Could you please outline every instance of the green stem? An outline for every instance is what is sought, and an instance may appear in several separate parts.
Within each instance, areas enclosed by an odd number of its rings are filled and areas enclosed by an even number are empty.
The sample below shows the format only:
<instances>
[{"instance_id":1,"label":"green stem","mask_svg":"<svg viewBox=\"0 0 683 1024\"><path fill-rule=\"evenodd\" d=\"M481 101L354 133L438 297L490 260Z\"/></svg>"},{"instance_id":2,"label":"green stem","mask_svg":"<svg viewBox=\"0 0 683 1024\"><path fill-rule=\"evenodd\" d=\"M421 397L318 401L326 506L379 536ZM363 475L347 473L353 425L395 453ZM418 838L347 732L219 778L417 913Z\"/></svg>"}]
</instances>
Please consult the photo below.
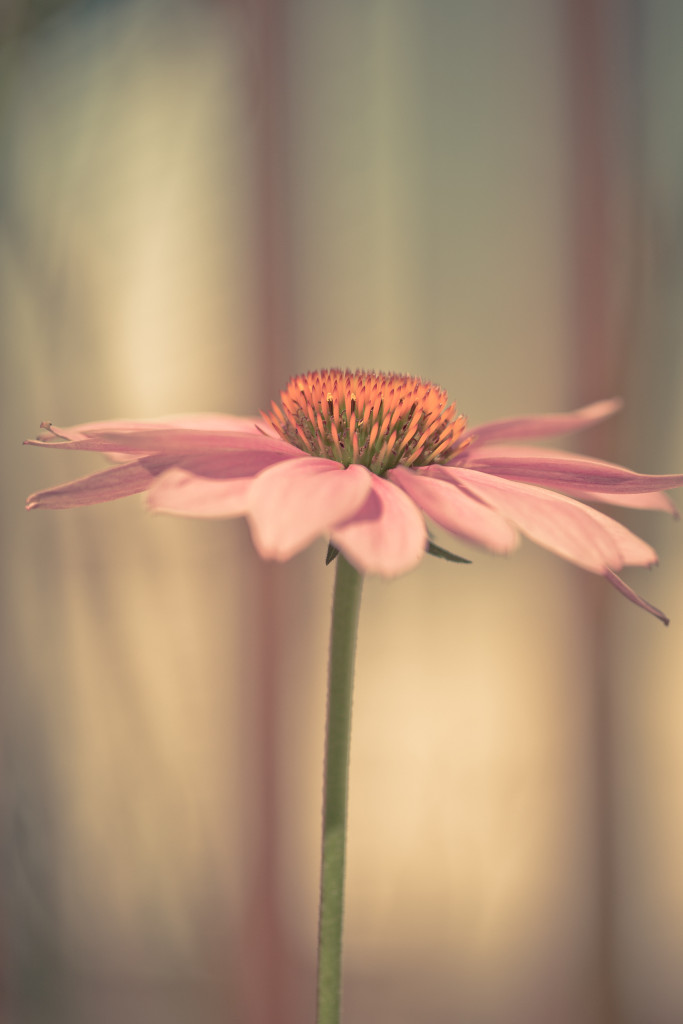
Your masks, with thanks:
<instances>
[{"instance_id":1,"label":"green stem","mask_svg":"<svg viewBox=\"0 0 683 1024\"><path fill-rule=\"evenodd\" d=\"M341 965L349 759L352 695L356 639L363 578L340 553L337 563L331 629L324 784L323 829L318 955L317 1024L340 1024Z\"/></svg>"}]
</instances>

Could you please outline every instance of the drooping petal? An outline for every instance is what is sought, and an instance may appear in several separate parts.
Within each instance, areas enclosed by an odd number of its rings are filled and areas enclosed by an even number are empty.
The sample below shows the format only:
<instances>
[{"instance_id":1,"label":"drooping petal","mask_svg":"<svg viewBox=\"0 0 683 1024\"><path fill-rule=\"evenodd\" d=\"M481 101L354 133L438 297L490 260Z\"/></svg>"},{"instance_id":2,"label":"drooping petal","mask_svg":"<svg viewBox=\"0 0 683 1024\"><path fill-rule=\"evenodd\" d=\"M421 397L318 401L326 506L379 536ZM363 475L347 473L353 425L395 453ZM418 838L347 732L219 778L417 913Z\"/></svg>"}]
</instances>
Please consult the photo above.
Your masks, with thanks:
<instances>
[{"instance_id":1,"label":"drooping petal","mask_svg":"<svg viewBox=\"0 0 683 1024\"><path fill-rule=\"evenodd\" d=\"M389 481L378 476L371 475L372 488L363 506L347 521L333 530L331 541L359 571L393 577L414 568L424 555L427 538L425 522L418 508L406 493Z\"/></svg>"},{"instance_id":2,"label":"drooping petal","mask_svg":"<svg viewBox=\"0 0 683 1024\"><path fill-rule=\"evenodd\" d=\"M250 489L248 517L255 546L263 557L285 560L300 551L319 535L329 533L336 524L349 518L363 505L371 486L371 474L361 465L352 465L345 469L338 463L324 459L304 456L282 462L267 469L255 479Z\"/></svg>"},{"instance_id":3,"label":"drooping petal","mask_svg":"<svg viewBox=\"0 0 683 1024\"><path fill-rule=\"evenodd\" d=\"M102 471L74 481L32 494L27 500L26 509L65 509L107 502L145 491L159 474L169 465L168 459L151 456Z\"/></svg>"},{"instance_id":4,"label":"drooping petal","mask_svg":"<svg viewBox=\"0 0 683 1024\"><path fill-rule=\"evenodd\" d=\"M282 460L281 454L273 452L243 452L239 451L200 457L184 457L179 464L169 469L154 480L148 494L147 505L150 510L194 517L231 517L247 514L251 486L257 475L267 468Z\"/></svg>"},{"instance_id":5,"label":"drooping petal","mask_svg":"<svg viewBox=\"0 0 683 1024\"><path fill-rule=\"evenodd\" d=\"M612 570L606 569L603 574L608 581L624 596L639 607L655 616L667 626L669 625L669 619L662 611L641 597L634 591L618 576Z\"/></svg>"},{"instance_id":6,"label":"drooping petal","mask_svg":"<svg viewBox=\"0 0 683 1024\"><path fill-rule=\"evenodd\" d=\"M463 440L471 438L473 447L483 442L548 437L585 429L594 425L613 415L622 407L622 400L617 398L595 402L567 414L545 415L507 418L487 423L469 430L463 435Z\"/></svg>"},{"instance_id":7,"label":"drooping petal","mask_svg":"<svg viewBox=\"0 0 683 1024\"><path fill-rule=\"evenodd\" d=\"M388 478L407 493L419 508L438 524L458 536L498 554L510 553L517 546L519 539L517 531L501 514L460 488L452 478L440 476L438 467L415 471L398 466L387 474Z\"/></svg>"},{"instance_id":8,"label":"drooping petal","mask_svg":"<svg viewBox=\"0 0 683 1024\"><path fill-rule=\"evenodd\" d=\"M657 556L653 549L624 526L592 508L564 495L528 484L496 477L472 469L444 467L443 472L447 473L462 486L510 520L530 539L588 570L602 574L607 568L618 570L625 565L649 565L657 563Z\"/></svg>"}]
</instances>

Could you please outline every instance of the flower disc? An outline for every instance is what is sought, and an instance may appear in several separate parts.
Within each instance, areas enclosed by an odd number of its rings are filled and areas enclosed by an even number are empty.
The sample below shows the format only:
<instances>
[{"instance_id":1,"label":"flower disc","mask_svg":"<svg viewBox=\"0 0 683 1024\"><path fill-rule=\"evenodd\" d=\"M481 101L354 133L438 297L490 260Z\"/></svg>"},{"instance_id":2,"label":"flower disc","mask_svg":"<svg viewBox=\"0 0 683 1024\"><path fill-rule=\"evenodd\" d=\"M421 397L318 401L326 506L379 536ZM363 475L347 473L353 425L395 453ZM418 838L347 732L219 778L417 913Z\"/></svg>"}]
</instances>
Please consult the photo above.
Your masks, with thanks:
<instances>
[{"instance_id":1,"label":"flower disc","mask_svg":"<svg viewBox=\"0 0 683 1024\"><path fill-rule=\"evenodd\" d=\"M346 466L357 462L380 476L398 465L415 467L448 462L469 443L459 441L466 422L441 388L412 376L332 369L294 376L281 393L279 405L272 402L272 412L262 414L283 439L311 455L335 460Z\"/></svg>"}]
</instances>

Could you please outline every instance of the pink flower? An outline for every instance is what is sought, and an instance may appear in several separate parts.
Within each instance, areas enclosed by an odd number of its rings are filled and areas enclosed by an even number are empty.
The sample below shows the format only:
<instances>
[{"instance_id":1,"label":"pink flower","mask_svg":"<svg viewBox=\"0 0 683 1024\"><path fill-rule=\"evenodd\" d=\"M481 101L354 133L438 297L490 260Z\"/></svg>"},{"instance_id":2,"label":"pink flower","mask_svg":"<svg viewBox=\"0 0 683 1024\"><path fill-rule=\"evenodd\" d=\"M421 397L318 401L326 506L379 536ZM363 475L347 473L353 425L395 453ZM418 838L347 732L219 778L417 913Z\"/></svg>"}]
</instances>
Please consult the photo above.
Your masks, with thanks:
<instances>
[{"instance_id":1,"label":"pink flower","mask_svg":"<svg viewBox=\"0 0 683 1024\"><path fill-rule=\"evenodd\" d=\"M26 508L62 509L108 501L145 491L151 510L196 517L247 517L256 549L263 557L286 560L323 534L360 570L390 577L414 568L428 545L424 515L458 537L495 553L509 553L518 545L520 533L588 571L601 574L627 598L667 623L664 614L640 597L615 574L626 565L649 566L657 563L656 551L622 525L582 502L603 502L635 508L676 511L663 489L683 486L683 475L645 475L602 461L547 448L535 448L518 442L584 429L612 415L621 406L618 400L601 401L567 414L503 419L469 431L442 389L408 376L330 370L294 377L263 419L205 415L184 416L158 421L108 421L61 429L42 423L47 433L27 444L104 452L118 464L90 476L31 495Z\"/></svg>"}]
</instances>

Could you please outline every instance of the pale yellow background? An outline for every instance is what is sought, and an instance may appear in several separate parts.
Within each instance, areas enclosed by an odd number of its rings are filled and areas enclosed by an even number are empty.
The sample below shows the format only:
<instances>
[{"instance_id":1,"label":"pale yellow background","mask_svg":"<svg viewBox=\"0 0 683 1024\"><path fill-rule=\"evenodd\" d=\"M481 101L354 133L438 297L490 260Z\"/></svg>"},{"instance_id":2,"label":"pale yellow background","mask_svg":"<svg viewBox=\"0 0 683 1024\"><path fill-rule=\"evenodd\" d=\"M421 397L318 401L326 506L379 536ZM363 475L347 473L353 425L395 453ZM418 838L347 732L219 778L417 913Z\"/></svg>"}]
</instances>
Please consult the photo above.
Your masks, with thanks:
<instances>
[{"instance_id":1,"label":"pale yellow background","mask_svg":"<svg viewBox=\"0 0 683 1024\"><path fill-rule=\"evenodd\" d=\"M413 372L444 385L472 424L508 414L564 410L619 387L628 403L601 451L646 472L682 470L681 281L683 10L674 3L611 6L601 44L608 228L594 227L611 269L601 297L606 333L587 347L577 215L577 86L586 56L571 43L570 4L540 0L425 0L228 5L140 0L135 3L9 7L3 26L0 196L3 464L0 973L5 993L2 1021L68 1024L273 1024L312 1021L327 633L333 569L325 569L323 540L286 566L262 566L242 522L203 522L142 515L140 499L65 513L23 512L27 493L100 467L96 457L20 448L44 418L65 425L96 419L207 411L252 414L291 373L331 364ZM668 631L603 585L528 543L510 560L472 552L473 566L457 568L432 559L392 584L370 579L364 591L354 707L345 961L345 1021L447 1024L679 1024L683 1017L683 743L683 532L665 517L633 513L622 517L658 548L662 566L625 578L673 618ZM271 18L281 65L264 76L259 45ZM262 127L269 102L275 161L269 163Z\"/></svg>"}]
</instances>

